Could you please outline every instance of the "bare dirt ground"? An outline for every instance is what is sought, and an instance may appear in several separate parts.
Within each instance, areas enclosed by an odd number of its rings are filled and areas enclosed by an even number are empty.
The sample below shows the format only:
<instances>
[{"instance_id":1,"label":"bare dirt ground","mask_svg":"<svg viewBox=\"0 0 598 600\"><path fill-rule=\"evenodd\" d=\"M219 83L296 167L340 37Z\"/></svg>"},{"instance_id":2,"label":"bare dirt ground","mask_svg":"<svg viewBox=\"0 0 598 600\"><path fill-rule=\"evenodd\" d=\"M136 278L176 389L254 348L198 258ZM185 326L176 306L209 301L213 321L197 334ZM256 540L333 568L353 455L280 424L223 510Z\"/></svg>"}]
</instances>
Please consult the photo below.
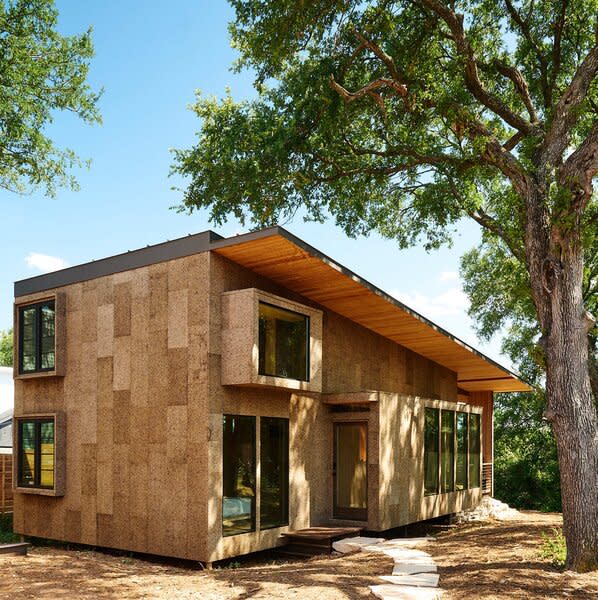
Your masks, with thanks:
<instances>
[{"instance_id":1,"label":"bare dirt ground","mask_svg":"<svg viewBox=\"0 0 598 600\"><path fill-rule=\"evenodd\" d=\"M437 542L428 545L426 550L432 554L439 567L440 585L446 592L443 598L448 600L482 598L487 599L525 599L530 598L553 599L559 598L598 599L598 573L580 574L557 569L547 560L540 558L540 550L543 544L542 532L552 536L553 528L562 526L562 517L557 514L545 514L525 511L513 520L468 525L440 536Z\"/></svg>"},{"instance_id":2,"label":"bare dirt ground","mask_svg":"<svg viewBox=\"0 0 598 600\"><path fill-rule=\"evenodd\" d=\"M187 563L132 558L96 551L55 547L33 547L28 557L0 556L0 599L103 600L107 599L224 600L272 599L279 600L343 600L374 599L367 586L378 583L377 575L391 574L392 560L379 554L357 554L341 557L322 557L307 561L285 562L262 558L240 561L235 568L223 568L205 572ZM427 546L439 566L440 582L446 600L461 599L598 598L598 573L581 575L560 571L539 557L543 533L561 525L560 516L524 513L514 521L467 525L440 536L438 541Z\"/></svg>"}]
</instances>

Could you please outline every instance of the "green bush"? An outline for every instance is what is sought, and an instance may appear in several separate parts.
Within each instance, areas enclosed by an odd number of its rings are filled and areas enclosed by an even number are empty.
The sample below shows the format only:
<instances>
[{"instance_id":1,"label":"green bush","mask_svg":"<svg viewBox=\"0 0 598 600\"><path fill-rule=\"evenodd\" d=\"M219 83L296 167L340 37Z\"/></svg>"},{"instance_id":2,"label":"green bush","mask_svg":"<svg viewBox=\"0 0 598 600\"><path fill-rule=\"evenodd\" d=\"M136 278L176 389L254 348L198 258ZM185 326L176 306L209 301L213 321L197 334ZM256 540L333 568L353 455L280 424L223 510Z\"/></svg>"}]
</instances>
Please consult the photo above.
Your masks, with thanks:
<instances>
[{"instance_id":1,"label":"green bush","mask_svg":"<svg viewBox=\"0 0 598 600\"><path fill-rule=\"evenodd\" d=\"M12 514L2 514L0 517L0 543L10 543L19 541L20 538L17 534L13 533L13 527Z\"/></svg>"},{"instance_id":2,"label":"green bush","mask_svg":"<svg viewBox=\"0 0 598 600\"><path fill-rule=\"evenodd\" d=\"M561 529L553 528L551 536L546 533L542 533L543 544L540 550L540 557L543 559L548 560L555 566L560 568L564 567L566 559L566 542Z\"/></svg>"}]
</instances>

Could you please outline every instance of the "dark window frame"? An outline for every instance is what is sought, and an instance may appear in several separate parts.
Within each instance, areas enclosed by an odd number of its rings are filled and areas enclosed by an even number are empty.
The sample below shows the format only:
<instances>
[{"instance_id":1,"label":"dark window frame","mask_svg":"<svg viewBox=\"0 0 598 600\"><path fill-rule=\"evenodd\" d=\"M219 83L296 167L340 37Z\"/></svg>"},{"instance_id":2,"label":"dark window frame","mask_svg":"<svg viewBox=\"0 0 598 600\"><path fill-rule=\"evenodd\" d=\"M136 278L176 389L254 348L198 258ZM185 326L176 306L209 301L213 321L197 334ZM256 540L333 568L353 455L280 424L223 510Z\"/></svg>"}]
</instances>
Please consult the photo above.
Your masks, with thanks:
<instances>
[{"instance_id":1,"label":"dark window frame","mask_svg":"<svg viewBox=\"0 0 598 600\"><path fill-rule=\"evenodd\" d=\"M243 497L252 498L251 509L251 528L245 531L226 531L224 525L224 504L225 500L224 487L225 466L226 454L223 447L222 456L223 479L222 488L222 513L221 524L223 537L231 537L237 535L243 535L249 533L254 533L257 529L256 525L257 501L258 493L257 482L257 417L253 415L248 415L225 413L223 415L223 433L224 435L225 418L245 419L252 420L253 424L252 430L253 456L253 496L241 496Z\"/></svg>"},{"instance_id":2,"label":"dark window frame","mask_svg":"<svg viewBox=\"0 0 598 600\"><path fill-rule=\"evenodd\" d=\"M441 459L440 436L440 421L441 419L440 414L441 412L439 408L435 407L425 407L424 414L424 495L429 496L438 495L440 488L440 464ZM436 482L435 489L430 491L426 490L426 470L427 466L426 461L426 433L425 429L426 425L426 416L425 418L426 411L434 411L435 415L436 435Z\"/></svg>"},{"instance_id":3,"label":"dark window frame","mask_svg":"<svg viewBox=\"0 0 598 600\"><path fill-rule=\"evenodd\" d=\"M431 496L465 491L481 487L481 483L482 449L482 414L474 411L462 411L451 409L443 409L439 407L426 406L425 410L433 410L437 411L438 417L438 436L437 440L438 452L438 483L436 492L430 491L426 491L425 486L426 459L425 444L425 415L424 419L423 454L423 467L424 479L423 484L424 492L424 496ZM443 491L442 486L442 415L447 412L454 414L453 415L453 486L451 490ZM466 445L467 447L467 464L466 473L467 485L461 490L457 490L457 452L458 448L457 439L457 414L463 414L467 415L466 421L467 425ZM478 451L479 477L478 485L472 485L471 468L471 462L472 430L471 423L474 419L478 419L477 439Z\"/></svg>"},{"instance_id":4,"label":"dark window frame","mask_svg":"<svg viewBox=\"0 0 598 600\"><path fill-rule=\"evenodd\" d=\"M56 422L54 418L50 417L27 417L16 419L17 431L17 484L18 488L31 489L52 490L56 490L56 469L57 457ZM41 428L43 424L52 424L53 430L53 485L47 486L41 484ZM25 482L23 478L23 440L22 429L24 424L34 423L35 427L34 434L34 471L33 484Z\"/></svg>"},{"instance_id":5,"label":"dark window frame","mask_svg":"<svg viewBox=\"0 0 598 600\"><path fill-rule=\"evenodd\" d=\"M260 531L265 530L288 526L290 509L289 505L290 485L290 467L289 463L290 457L290 418L280 417L260 416L259 423L260 467L259 490L260 503L259 526ZM286 426L286 474L285 478L286 488L285 494L286 498L286 504L284 513L286 518L280 523L263 527L262 522L263 490L263 475L264 471L263 466L263 457L262 453L263 443L263 429L265 421L277 421L284 422Z\"/></svg>"},{"instance_id":6,"label":"dark window frame","mask_svg":"<svg viewBox=\"0 0 598 600\"><path fill-rule=\"evenodd\" d=\"M56 371L56 300L53 298L37 302L18 306L18 320L19 324L18 337L18 365L19 375L26 375L38 373L51 372ZM54 364L50 367L42 368L42 310L47 307L51 307L54 315L54 337L53 341L54 347ZM24 317L23 316L24 312L35 308L34 319L34 334L33 338L35 362L35 368L30 370L24 370L23 365Z\"/></svg>"},{"instance_id":7,"label":"dark window frame","mask_svg":"<svg viewBox=\"0 0 598 600\"><path fill-rule=\"evenodd\" d=\"M310 362L310 350L311 328L311 317L305 313L295 310L270 302L258 299L258 375L269 377L275 377L309 383L311 375ZM260 364L261 362L259 355L260 346L259 317L259 306L262 305L269 306L273 308L303 317L306 322L306 338L305 342L306 346L305 369L306 374L305 379L296 378L283 375L269 373L265 372L265 369L262 369Z\"/></svg>"}]
</instances>

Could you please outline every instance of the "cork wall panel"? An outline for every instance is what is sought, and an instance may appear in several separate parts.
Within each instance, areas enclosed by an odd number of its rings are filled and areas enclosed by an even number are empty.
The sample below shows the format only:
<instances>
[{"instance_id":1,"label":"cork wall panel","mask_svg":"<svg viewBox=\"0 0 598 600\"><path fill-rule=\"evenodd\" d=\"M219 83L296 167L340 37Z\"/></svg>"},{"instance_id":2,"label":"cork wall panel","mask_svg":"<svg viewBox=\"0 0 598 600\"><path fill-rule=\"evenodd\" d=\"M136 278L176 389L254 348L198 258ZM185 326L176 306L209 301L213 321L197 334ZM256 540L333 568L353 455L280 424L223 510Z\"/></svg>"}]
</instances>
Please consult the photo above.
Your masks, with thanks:
<instances>
[{"instance_id":1,"label":"cork wall panel","mask_svg":"<svg viewBox=\"0 0 598 600\"><path fill-rule=\"evenodd\" d=\"M17 493L15 500L15 530L23 534L198 560L206 560L207 488L208 330L208 254L203 253L67 286L59 290L65 297L65 323L66 349L65 376L15 381L15 410L17 414L63 410L66 416L66 444L67 468L64 497L41 503L37 497Z\"/></svg>"}]
</instances>

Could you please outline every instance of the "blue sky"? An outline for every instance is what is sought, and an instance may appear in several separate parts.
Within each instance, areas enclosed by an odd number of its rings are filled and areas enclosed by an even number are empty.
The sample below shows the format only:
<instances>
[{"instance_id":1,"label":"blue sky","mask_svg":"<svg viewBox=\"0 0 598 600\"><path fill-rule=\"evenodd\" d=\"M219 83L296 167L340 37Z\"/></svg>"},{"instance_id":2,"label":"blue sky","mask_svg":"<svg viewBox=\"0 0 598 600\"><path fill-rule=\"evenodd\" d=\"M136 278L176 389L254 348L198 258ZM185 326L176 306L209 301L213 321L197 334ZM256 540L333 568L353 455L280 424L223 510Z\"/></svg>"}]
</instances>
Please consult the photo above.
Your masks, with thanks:
<instances>
[{"instance_id":1,"label":"blue sky","mask_svg":"<svg viewBox=\"0 0 598 600\"><path fill-rule=\"evenodd\" d=\"M93 160L90 169L76 172L81 188L79 192L59 191L54 200L37 193L23 198L3 191L0 196L4 220L0 269L0 330L10 327L12 320L12 282L58 267L80 263L211 228L226 236L243 231L233 220L221 229L210 225L204 212L188 216L168 209L179 202L179 195L170 188L178 182L167 176L171 162L170 147L186 148L193 144L200 122L187 108L197 88L207 95L222 96L228 85L236 99L253 95L251 74L234 74L229 70L236 53L230 48L227 26L233 15L225 0L172 0L166 4L153 0L88 2L57 0L61 32L73 34L92 26L96 53L89 78L95 88L103 87L105 91L100 106L104 125L89 127L70 115L59 115L49 131L59 145L73 147L82 158ZM480 240L476 225L464 223L454 240L454 246L429 254L418 248L400 252L395 243L372 236L365 240L350 240L332 224L306 224L299 220L285 226L292 232L489 355L507 365L507 359L499 357L497 340L488 345L477 342L465 312L468 305L457 276L459 256Z\"/></svg>"}]
</instances>

